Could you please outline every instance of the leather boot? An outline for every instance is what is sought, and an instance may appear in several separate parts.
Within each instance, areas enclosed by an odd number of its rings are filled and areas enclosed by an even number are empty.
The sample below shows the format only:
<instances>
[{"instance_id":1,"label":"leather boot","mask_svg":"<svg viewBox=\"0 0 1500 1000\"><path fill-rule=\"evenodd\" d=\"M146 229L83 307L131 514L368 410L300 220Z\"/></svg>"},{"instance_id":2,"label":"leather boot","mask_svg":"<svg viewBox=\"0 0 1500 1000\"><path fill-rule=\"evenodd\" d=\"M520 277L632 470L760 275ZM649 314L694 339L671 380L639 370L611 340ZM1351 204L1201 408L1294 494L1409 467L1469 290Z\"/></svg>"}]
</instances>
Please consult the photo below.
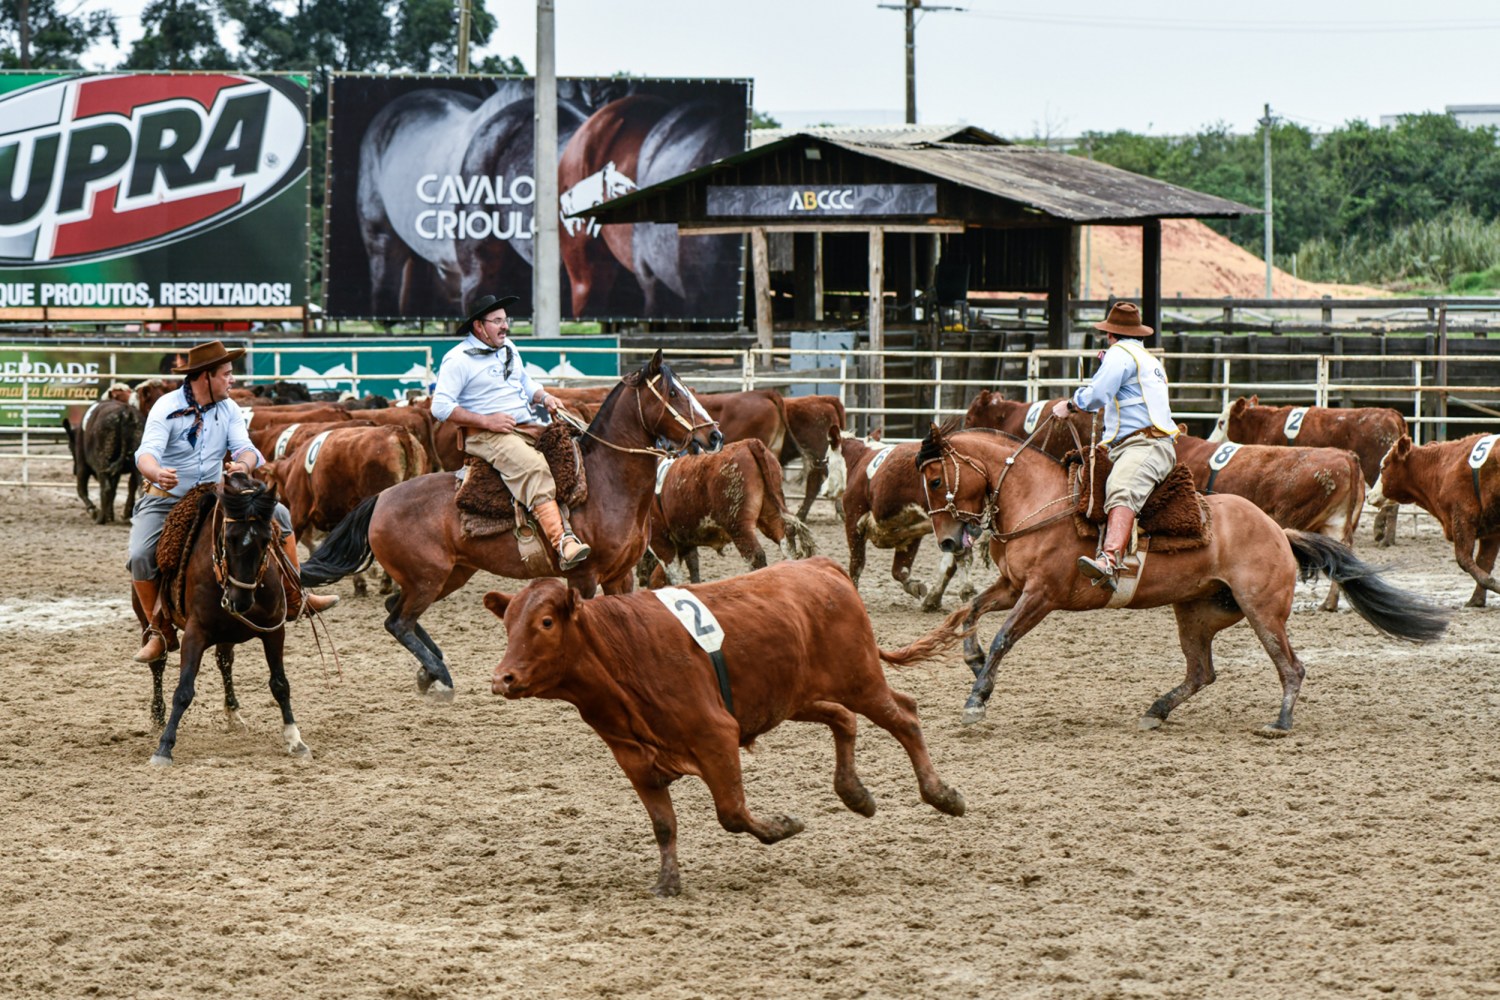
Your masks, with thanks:
<instances>
[{"instance_id":1,"label":"leather boot","mask_svg":"<svg viewBox=\"0 0 1500 1000\"><path fill-rule=\"evenodd\" d=\"M560 569L565 571L575 567L591 555L591 549L572 533L564 528L560 511L554 499L538 502L532 507L532 511L550 542L557 551Z\"/></svg>"},{"instance_id":2,"label":"leather boot","mask_svg":"<svg viewBox=\"0 0 1500 1000\"><path fill-rule=\"evenodd\" d=\"M168 641L162 625L162 611L160 607L158 583L156 579L132 581L135 592L149 623L144 634L142 647L133 658L135 662L150 663L164 656L168 650ZM166 628L170 629L169 623Z\"/></svg>"},{"instance_id":3,"label":"leather boot","mask_svg":"<svg viewBox=\"0 0 1500 1000\"><path fill-rule=\"evenodd\" d=\"M1108 514L1107 528L1100 558L1080 557L1077 563L1079 573L1112 591L1116 589L1119 571L1135 520L1135 512L1123 505L1111 509Z\"/></svg>"},{"instance_id":4,"label":"leather boot","mask_svg":"<svg viewBox=\"0 0 1500 1000\"><path fill-rule=\"evenodd\" d=\"M304 610L303 615L309 610L318 612L322 612L336 606L340 600L339 595L317 595L304 589L302 596ZM295 535L289 532L283 536L283 550L287 556L294 570L299 569L300 564Z\"/></svg>"}]
</instances>

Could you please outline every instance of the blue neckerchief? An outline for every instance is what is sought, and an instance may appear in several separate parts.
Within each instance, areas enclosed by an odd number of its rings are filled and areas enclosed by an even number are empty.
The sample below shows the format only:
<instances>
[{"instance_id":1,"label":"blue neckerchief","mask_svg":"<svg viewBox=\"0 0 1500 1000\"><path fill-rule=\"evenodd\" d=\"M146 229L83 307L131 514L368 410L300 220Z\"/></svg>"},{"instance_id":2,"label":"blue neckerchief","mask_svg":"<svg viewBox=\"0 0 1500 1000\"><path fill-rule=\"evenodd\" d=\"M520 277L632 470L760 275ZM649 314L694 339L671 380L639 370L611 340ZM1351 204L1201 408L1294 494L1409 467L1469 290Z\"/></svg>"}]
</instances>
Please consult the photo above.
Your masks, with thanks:
<instances>
[{"instance_id":1,"label":"blue neckerchief","mask_svg":"<svg viewBox=\"0 0 1500 1000\"><path fill-rule=\"evenodd\" d=\"M194 422L187 435L187 440L190 445L196 446L199 433L203 427L205 408L198 405L194 399L189 380L184 380L182 387L185 400L188 405L167 415L167 419L190 415L194 416Z\"/></svg>"}]
</instances>

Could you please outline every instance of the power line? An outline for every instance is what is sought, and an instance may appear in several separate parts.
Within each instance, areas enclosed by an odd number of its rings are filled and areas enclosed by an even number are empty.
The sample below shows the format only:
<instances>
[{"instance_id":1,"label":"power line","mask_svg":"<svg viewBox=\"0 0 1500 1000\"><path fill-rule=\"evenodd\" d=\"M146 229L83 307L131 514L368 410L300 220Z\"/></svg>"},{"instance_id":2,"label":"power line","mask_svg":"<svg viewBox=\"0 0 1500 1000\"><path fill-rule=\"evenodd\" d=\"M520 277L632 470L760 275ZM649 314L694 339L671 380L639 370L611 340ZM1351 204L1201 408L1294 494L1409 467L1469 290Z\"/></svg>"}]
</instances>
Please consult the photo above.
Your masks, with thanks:
<instances>
[{"instance_id":1,"label":"power line","mask_svg":"<svg viewBox=\"0 0 1500 1000\"><path fill-rule=\"evenodd\" d=\"M1059 13L999 12L970 9L968 13L974 18L1087 29L1289 34L1320 34L1324 33L1365 34L1432 32L1466 32L1500 30L1500 18L1366 21L1272 21L1241 19L1211 19L1140 17Z\"/></svg>"}]
</instances>

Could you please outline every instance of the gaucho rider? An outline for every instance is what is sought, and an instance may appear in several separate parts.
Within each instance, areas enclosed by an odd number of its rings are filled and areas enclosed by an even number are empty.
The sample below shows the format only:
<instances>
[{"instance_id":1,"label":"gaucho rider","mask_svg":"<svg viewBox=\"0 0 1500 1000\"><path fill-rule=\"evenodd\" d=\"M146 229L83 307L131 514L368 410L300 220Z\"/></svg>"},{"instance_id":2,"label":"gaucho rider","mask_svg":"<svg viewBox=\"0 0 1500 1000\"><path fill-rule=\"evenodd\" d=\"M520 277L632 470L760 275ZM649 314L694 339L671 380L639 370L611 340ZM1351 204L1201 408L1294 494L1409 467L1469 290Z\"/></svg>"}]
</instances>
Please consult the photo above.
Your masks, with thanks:
<instances>
[{"instance_id":1,"label":"gaucho rider","mask_svg":"<svg viewBox=\"0 0 1500 1000\"><path fill-rule=\"evenodd\" d=\"M1136 305L1118 302L1095 328L1107 334L1109 347L1100 354L1100 363L1090 383L1053 407L1053 416L1062 420L1070 412L1104 410L1103 444L1108 446L1112 467L1106 483L1107 528L1099 557L1079 557L1078 568L1082 574L1113 591L1136 517L1154 488L1171 472L1177 461L1173 439L1179 431L1168 399L1168 384L1160 362L1146 350L1142 341L1154 331L1143 324Z\"/></svg>"},{"instance_id":2,"label":"gaucho rider","mask_svg":"<svg viewBox=\"0 0 1500 1000\"><path fill-rule=\"evenodd\" d=\"M531 510L558 555L560 568L567 571L584 561L592 550L565 527L556 500L556 487L548 466L536 443L543 425L537 422L533 407L544 406L550 415L561 403L528 375L518 350L508 341L509 323L506 307L518 301L518 296L485 295L474 303L456 332L467 335L463 341L446 353L440 364L431 410L436 419L449 421L466 431L463 450L493 465L517 502Z\"/></svg>"},{"instance_id":3,"label":"gaucho rider","mask_svg":"<svg viewBox=\"0 0 1500 1000\"><path fill-rule=\"evenodd\" d=\"M228 398L234 382L232 362L246 353L241 349L226 350L221 342L214 341L192 347L184 363L170 370L184 380L181 386L158 399L147 418L135 462L145 484L132 512L128 565L140 604L151 621L135 661L149 663L166 653L173 627L160 602L156 548L168 513L195 485L220 481L226 471L248 472L264 461L248 437L245 421L237 405ZM281 528L283 549L295 568L299 563L289 512L284 504L276 503L274 518ZM316 612L333 607L340 598L304 593L304 604Z\"/></svg>"}]
</instances>

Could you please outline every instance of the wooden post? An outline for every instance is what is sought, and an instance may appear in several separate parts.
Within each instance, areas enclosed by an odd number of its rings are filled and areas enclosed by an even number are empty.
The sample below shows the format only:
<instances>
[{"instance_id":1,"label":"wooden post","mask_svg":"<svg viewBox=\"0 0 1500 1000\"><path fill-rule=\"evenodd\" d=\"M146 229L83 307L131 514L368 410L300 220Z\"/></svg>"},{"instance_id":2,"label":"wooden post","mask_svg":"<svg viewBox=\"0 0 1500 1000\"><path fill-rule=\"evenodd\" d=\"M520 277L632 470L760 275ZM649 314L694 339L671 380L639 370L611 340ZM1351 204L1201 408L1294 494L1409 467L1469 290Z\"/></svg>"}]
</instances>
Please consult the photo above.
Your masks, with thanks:
<instances>
[{"instance_id":1,"label":"wooden post","mask_svg":"<svg viewBox=\"0 0 1500 1000\"><path fill-rule=\"evenodd\" d=\"M1047 348L1062 350L1070 347L1070 330L1067 304L1072 283L1073 261L1071 227L1049 230L1047 244L1047 324ZM1048 366L1047 374L1054 378L1068 378L1071 371L1066 359L1054 358Z\"/></svg>"},{"instance_id":2,"label":"wooden post","mask_svg":"<svg viewBox=\"0 0 1500 1000\"><path fill-rule=\"evenodd\" d=\"M883 307L883 257L884 249L883 230L873 226L869 231L868 242L869 249L868 272L869 295L867 309L869 346L872 351L880 352L885 349ZM885 402L885 365L884 356L878 354L871 359L870 376L874 381L870 396L871 406L878 414L877 418L883 425Z\"/></svg>"},{"instance_id":3,"label":"wooden post","mask_svg":"<svg viewBox=\"0 0 1500 1000\"><path fill-rule=\"evenodd\" d=\"M814 235L814 253L813 294L814 298L813 319L820 323L825 319L824 308L823 234L817 231Z\"/></svg>"},{"instance_id":4,"label":"wooden post","mask_svg":"<svg viewBox=\"0 0 1500 1000\"><path fill-rule=\"evenodd\" d=\"M1449 349L1449 341L1447 325L1447 304L1445 300L1437 309L1437 335L1439 360L1437 364L1436 380L1439 388L1437 395L1437 415L1441 421L1437 430L1439 440L1449 440L1449 430L1446 422L1448 414L1448 367L1447 356Z\"/></svg>"},{"instance_id":5,"label":"wooden post","mask_svg":"<svg viewBox=\"0 0 1500 1000\"><path fill-rule=\"evenodd\" d=\"M1161 326L1161 224L1159 219L1146 220L1142 227L1142 267L1141 306L1142 322L1155 330L1154 338L1148 338L1147 347L1160 346Z\"/></svg>"},{"instance_id":6,"label":"wooden post","mask_svg":"<svg viewBox=\"0 0 1500 1000\"><path fill-rule=\"evenodd\" d=\"M756 347L768 350L773 347L773 322L767 235L765 228L752 228L751 233L752 255L752 267L754 280L756 311Z\"/></svg>"}]
</instances>

